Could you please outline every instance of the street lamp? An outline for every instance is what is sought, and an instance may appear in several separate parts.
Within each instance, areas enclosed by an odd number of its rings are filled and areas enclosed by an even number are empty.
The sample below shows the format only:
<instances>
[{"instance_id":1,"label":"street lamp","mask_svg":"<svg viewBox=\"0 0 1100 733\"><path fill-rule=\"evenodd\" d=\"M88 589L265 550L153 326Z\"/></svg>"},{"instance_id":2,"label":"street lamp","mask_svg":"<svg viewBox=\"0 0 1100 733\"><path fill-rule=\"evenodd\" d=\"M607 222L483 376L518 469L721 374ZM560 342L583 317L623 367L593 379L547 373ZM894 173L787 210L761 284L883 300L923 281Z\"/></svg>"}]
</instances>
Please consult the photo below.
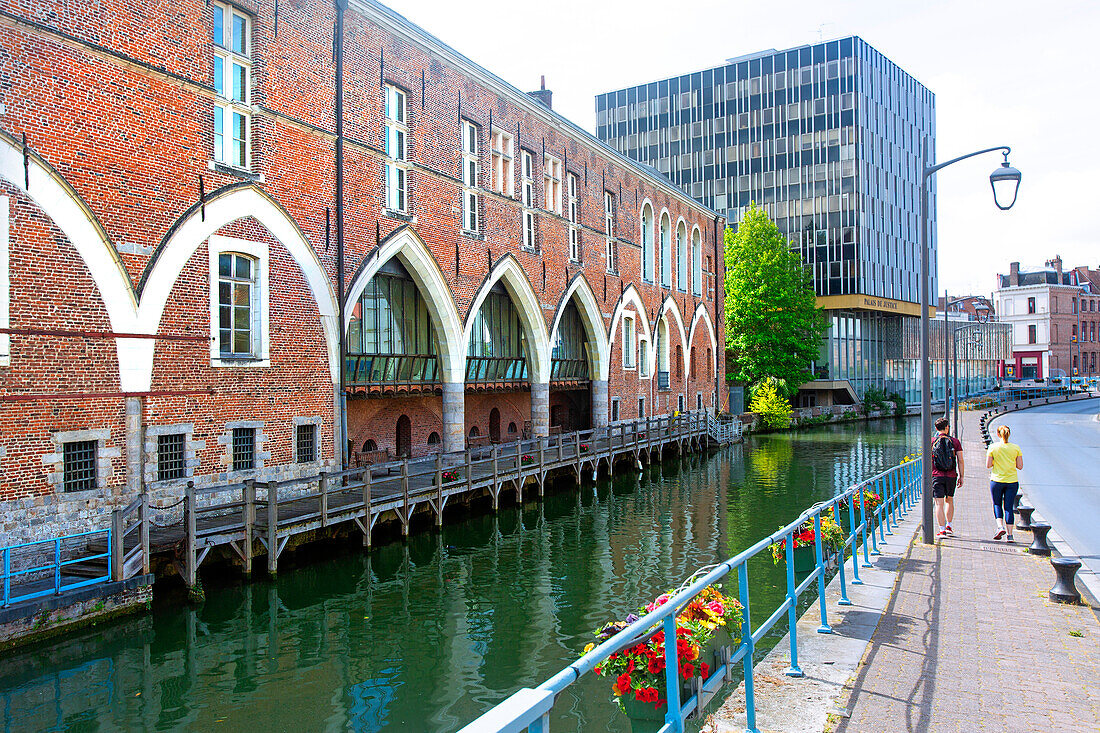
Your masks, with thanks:
<instances>
[{"instance_id":1,"label":"street lamp","mask_svg":"<svg viewBox=\"0 0 1100 733\"><path fill-rule=\"evenodd\" d=\"M921 258L920 301L921 413L922 452L922 539L925 544L934 544L933 507L931 484L931 418L929 318L928 311L930 288L928 233L928 180L938 171L957 162L989 152L1000 151L1004 156L1004 163L989 176L995 204L1001 210L1008 210L1014 205L1022 176L1020 172L1009 164L1008 158L1011 148L1007 146L997 146L977 151L934 165L928 165L927 139L922 142L921 163L921 202L920 235Z\"/></svg>"}]
</instances>

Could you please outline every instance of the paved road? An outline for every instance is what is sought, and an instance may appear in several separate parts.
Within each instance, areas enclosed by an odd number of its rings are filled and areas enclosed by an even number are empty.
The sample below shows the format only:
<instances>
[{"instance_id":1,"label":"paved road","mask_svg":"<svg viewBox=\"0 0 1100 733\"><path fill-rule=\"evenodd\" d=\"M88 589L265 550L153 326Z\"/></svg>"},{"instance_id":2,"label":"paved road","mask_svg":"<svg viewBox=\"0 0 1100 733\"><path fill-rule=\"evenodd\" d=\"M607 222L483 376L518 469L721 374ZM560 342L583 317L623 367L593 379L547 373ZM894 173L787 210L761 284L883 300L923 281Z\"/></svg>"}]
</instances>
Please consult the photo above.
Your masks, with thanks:
<instances>
[{"instance_id":1,"label":"paved road","mask_svg":"<svg viewBox=\"0 0 1100 733\"><path fill-rule=\"evenodd\" d=\"M1042 406L1000 416L993 421L989 432L994 433L996 425L1007 424L1012 430L1010 440L1020 445L1024 458L1024 469L1021 473L1021 488L1027 503L1034 507L1082 560L1096 580L1100 580L1100 442L1100 423L1095 419L1100 411L1100 398Z\"/></svg>"}]
</instances>

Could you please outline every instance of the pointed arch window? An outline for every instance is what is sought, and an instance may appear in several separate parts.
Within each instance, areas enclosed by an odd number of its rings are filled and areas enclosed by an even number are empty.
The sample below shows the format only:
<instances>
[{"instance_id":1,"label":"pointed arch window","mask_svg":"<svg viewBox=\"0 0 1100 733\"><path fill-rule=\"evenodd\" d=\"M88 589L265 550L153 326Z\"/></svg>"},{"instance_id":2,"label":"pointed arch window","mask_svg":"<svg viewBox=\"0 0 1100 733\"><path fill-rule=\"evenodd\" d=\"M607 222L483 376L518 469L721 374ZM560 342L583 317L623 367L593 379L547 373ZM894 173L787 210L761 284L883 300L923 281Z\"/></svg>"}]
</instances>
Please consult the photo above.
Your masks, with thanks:
<instances>
[{"instance_id":1,"label":"pointed arch window","mask_svg":"<svg viewBox=\"0 0 1100 733\"><path fill-rule=\"evenodd\" d=\"M563 311L558 326L555 342L552 346L551 365L551 382L570 382L587 381L589 377L588 348L586 332L578 310L572 298Z\"/></svg>"},{"instance_id":2,"label":"pointed arch window","mask_svg":"<svg viewBox=\"0 0 1100 733\"><path fill-rule=\"evenodd\" d=\"M401 390L417 391L438 382L440 378L439 352L437 339L426 303L417 286L405 268L397 260L389 260L370 281L353 308L347 335L347 356L346 382L358 391L363 387L372 386L382 392Z\"/></svg>"},{"instance_id":3,"label":"pointed arch window","mask_svg":"<svg viewBox=\"0 0 1100 733\"><path fill-rule=\"evenodd\" d=\"M527 347L525 331L520 316L503 284L498 281L488 294L474 318L467 350L466 383L486 385L503 385L528 382Z\"/></svg>"}]
</instances>

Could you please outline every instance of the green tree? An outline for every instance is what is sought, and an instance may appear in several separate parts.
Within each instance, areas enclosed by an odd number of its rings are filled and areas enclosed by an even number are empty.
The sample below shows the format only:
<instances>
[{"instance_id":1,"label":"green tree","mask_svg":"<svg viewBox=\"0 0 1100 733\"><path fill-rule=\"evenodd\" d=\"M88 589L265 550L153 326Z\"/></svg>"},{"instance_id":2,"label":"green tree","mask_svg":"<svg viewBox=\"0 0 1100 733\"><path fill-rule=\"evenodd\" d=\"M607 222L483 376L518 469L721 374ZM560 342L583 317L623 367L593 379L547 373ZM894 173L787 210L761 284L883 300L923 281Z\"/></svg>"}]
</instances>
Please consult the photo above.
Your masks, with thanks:
<instances>
[{"instance_id":1,"label":"green tree","mask_svg":"<svg viewBox=\"0 0 1100 733\"><path fill-rule=\"evenodd\" d=\"M736 232L728 228L725 232L726 298L725 303L727 347L733 359L733 378L752 386L769 377L781 380L786 385L779 390L788 397L813 376L809 364L819 357L821 337L826 325L821 311L816 308L812 278L797 252L791 251L789 243L763 210L752 204L743 217Z\"/></svg>"},{"instance_id":2,"label":"green tree","mask_svg":"<svg viewBox=\"0 0 1100 733\"><path fill-rule=\"evenodd\" d=\"M789 427L792 411L791 405L779 392L780 382L770 377L756 385L750 406L750 411L761 415L761 419L766 427L776 429Z\"/></svg>"}]
</instances>

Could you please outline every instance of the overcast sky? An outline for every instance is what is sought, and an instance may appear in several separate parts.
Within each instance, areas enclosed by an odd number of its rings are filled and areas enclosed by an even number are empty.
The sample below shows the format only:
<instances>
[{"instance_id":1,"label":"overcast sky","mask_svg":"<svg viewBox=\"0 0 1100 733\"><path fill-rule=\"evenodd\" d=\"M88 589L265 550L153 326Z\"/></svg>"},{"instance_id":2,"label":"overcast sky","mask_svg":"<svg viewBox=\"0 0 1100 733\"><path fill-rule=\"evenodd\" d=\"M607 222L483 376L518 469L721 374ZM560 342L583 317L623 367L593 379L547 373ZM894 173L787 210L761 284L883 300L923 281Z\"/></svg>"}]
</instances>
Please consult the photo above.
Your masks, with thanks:
<instances>
[{"instance_id":1,"label":"overcast sky","mask_svg":"<svg viewBox=\"0 0 1100 733\"><path fill-rule=\"evenodd\" d=\"M939 172L940 287L954 294L991 292L996 272L1008 272L1008 262L1019 260L1026 269L1061 253L1067 267L1082 264L1100 268L1100 205L1100 157L1094 137L1100 117L1100 70L1095 45L1100 26L1100 1L1063 2L946 0L718 1L684 1L671 5L605 0L559 0L550 4L498 0L383 0L393 9L513 85L525 90L537 89L542 73L554 94L554 109L590 131L594 130L594 96L599 93L722 64L728 58L768 48L780 49L847 35L859 35L935 93L940 160L1003 143L1013 147L1012 164L1024 173L1018 203L1009 213L994 207L987 175L1000 163L1000 156L990 153Z\"/></svg>"}]
</instances>

